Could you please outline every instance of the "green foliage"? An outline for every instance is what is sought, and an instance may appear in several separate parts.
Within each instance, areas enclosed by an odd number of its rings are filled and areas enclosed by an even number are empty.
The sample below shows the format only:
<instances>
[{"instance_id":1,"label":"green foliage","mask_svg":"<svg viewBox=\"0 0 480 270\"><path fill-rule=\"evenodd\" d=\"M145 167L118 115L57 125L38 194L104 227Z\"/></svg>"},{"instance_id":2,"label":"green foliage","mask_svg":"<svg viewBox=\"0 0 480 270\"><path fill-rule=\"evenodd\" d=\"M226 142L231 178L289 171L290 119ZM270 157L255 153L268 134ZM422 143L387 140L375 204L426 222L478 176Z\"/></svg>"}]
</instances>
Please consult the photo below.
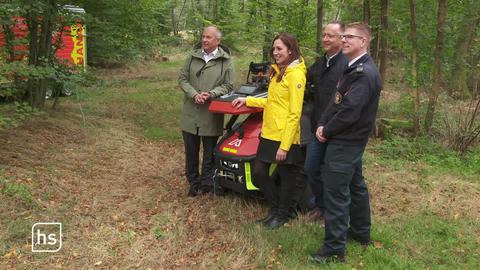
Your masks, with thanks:
<instances>
[{"instance_id":1,"label":"green foliage","mask_svg":"<svg viewBox=\"0 0 480 270\"><path fill-rule=\"evenodd\" d=\"M165 235L165 234L162 230L161 228L157 227L156 226L153 230L153 234L156 239L160 239L164 237Z\"/></svg>"},{"instance_id":2,"label":"green foliage","mask_svg":"<svg viewBox=\"0 0 480 270\"><path fill-rule=\"evenodd\" d=\"M36 207L37 205L28 189L27 185L26 185L22 183L16 183L6 179L4 175L4 173L3 169L0 169L0 189L1 193L5 195L16 199L26 204L31 207Z\"/></svg>"},{"instance_id":3,"label":"green foliage","mask_svg":"<svg viewBox=\"0 0 480 270\"><path fill-rule=\"evenodd\" d=\"M114 63L125 63L129 61L141 59L159 46L162 36L162 32L165 32L164 21L164 3L161 1L149 0L137 1L133 5L131 1L115 0L106 1L84 0L84 7L87 14L88 36L88 53L90 63L94 65L99 64L107 65Z\"/></svg>"},{"instance_id":4,"label":"green foliage","mask_svg":"<svg viewBox=\"0 0 480 270\"><path fill-rule=\"evenodd\" d=\"M0 107L0 129L16 127L23 123L24 121L33 117L34 116L38 116L44 113L38 110L38 109L33 107L26 102L15 102L12 104L2 104Z\"/></svg>"},{"instance_id":5,"label":"green foliage","mask_svg":"<svg viewBox=\"0 0 480 270\"><path fill-rule=\"evenodd\" d=\"M476 150L468 153L463 157L456 152L436 142L431 138L425 137L421 137L417 140L399 137L392 137L391 139L382 141L373 145L373 153L378 154L378 162L391 166L396 166L402 168L410 163L422 162L431 166L427 171L434 173L454 172L466 176L473 176L480 175L480 167L478 166L480 159L480 151Z\"/></svg>"},{"instance_id":6,"label":"green foliage","mask_svg":"<svg viewBox=\"0 0 480 270\"><path fill-rule=\"evenodd\" d=\"M402 92L398 100L386 100L380 103L378 115L382 117L392 118L399 119L412 119L415 113L414 106L414 97L408 92Z\"/></svg>"}]
</instances>

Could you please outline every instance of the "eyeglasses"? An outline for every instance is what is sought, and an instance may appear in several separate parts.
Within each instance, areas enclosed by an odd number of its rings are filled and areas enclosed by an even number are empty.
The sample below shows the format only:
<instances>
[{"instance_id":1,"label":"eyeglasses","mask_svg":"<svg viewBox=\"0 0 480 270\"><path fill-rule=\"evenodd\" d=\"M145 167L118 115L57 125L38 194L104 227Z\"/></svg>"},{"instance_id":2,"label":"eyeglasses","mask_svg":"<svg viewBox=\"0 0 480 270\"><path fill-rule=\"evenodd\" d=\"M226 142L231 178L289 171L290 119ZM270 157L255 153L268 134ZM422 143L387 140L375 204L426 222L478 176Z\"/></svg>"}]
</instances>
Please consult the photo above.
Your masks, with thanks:
<instances>
[{"instance_id":1,"label":"eyeglasses","mask_svg":"<svg viewBox=\"0 0 480 270\"><path fill-rule=\"evenodd\" d=\"M362 39L365 39L365 37L356 35L348 34L341 34L340 36L341 38L345 38L346 40L350 40L354 38L354 37Z\"/></svg>"},{"instance_id":2,"label":"eyeglasses","mask_svg":"<svg viewBox=\"0 0 480 270\"><path fill-rule=\"evenodd\" d=\"M341 35L335 35L323 33L322 35L322 39L323 38L327 37L328 39L332 39L336 37L341 37Z\"/></svg>"}]
</instances>

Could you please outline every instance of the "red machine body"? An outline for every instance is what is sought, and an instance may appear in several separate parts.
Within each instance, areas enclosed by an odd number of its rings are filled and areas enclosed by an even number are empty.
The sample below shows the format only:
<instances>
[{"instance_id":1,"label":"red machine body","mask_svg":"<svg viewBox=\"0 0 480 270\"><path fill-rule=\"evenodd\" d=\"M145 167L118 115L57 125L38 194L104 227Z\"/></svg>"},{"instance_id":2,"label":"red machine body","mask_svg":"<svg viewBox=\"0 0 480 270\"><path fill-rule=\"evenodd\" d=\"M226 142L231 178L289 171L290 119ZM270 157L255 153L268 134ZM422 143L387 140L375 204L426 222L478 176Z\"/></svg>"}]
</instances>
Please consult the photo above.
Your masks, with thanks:
<instances>
[{"instance_id":1,"label":"red machine body","mask_svg":"<svg viewBox=\"0 0 480 270\"><path fill-rule=\"evenodd\" d=\"M232 129L230 136L225 137L219 142L217 155L221 154L226 155L237 158L240 160L243 158L250 158L255 156L257 151L262 125L262 113L256 113L249 116L241 125L241 127Z\"/></svg>"}]
</instances>

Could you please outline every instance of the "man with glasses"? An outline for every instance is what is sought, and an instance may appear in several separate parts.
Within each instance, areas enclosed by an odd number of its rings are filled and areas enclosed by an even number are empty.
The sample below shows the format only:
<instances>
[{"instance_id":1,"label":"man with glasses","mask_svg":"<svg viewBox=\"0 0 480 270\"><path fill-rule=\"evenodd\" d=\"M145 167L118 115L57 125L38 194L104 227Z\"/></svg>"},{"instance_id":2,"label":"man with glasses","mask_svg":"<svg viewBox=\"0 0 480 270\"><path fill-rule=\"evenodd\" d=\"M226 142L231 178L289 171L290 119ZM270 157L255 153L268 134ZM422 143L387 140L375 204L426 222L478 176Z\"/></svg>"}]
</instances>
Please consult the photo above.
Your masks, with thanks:
<instances>
[{"instance_id":1,"label":"man with glasses","mask_svg":"<svg viewBox=\"0 0 480 270\"><path fill-rule=\"evenodd\" d=\"M305 168L314 196L314 208L305 214L308 221L323 221L324 212L323 193L323 186L321 176L321 169L320 165L323 161L325 147L325 143L321 142L315 137L315 133L322 115L336 89L336 85L346 68L348 62L346 58L342 53L342 47L341 34L345 31L345 26L342 22L334 21L326 25L323 30L322 41L322 46L325 52L323 56L318 58L315 63L308 68L307 73L307 78L308 94L307 99L313 97L313 110L309 115L311 122L311 139L307 146ZM312 101L308 100L306 108L310 105Z\"/></svg>"},{"instance_id":2,"label":"man with glasses","mask_svg":"<svg viewBox=\"0 0 480 270\"><path fill-rule=\"evenodd\" d=\"M367 51L371 36L370 27L364 23L353 23L347 25L345 31L342 35L342 49L349 62L348 67L338 84L334 96L320 121L316 134L317 139L326 143L324 162L322 169L322 176L324 192L325 214L325 237L323 246L310 257L316 262L345 261L345 248L347 237L358 242L364 246L368 246L371 242L370 236L371 222L368 190L362 172L362 156L370 134L374 126L382 84L378 70Z\"/></svg>"},{"instance_id":3,"label":"man with glasses","mask_svg":"<svg viewBox=\"0 0 480 270\"><path fill-rule=\"evenodd\" d=\"M211 192L213 188L214 148L219 137L223 132L223 122L224 118L222 114L215 114L208 111L209 104L212 98L223 95L233 90L234 70L228 50L220 46L221 32L215 25L204 28L201 43L188 57L180 73L178 81L180 88L184 91L183 110L181 117L181 127L185 150L185 173L190 186L188 193L190 197L196 196L199 192L204 193ZM203 158L201 172L199 174L199 164L200 142L203 146Z\"/></svg>"}]
</instances>

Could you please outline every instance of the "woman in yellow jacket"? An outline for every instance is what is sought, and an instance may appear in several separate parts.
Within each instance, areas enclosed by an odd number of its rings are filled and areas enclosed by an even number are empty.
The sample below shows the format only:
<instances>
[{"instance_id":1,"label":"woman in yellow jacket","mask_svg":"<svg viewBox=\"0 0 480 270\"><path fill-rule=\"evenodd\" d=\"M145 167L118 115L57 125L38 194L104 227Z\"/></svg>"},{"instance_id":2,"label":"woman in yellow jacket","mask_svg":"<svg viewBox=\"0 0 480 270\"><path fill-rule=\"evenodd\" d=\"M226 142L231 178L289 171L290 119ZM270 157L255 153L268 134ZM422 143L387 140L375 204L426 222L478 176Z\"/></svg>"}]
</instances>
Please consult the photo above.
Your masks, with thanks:
<instances>
[{"instance_id":1,"label":"woman in yellow jacket","mask_svg":"<svg viewBox=\"0 0 480 270\"><path fill-rule=\"evenodd\" d=\"M261 136L254 168L254 183L264 194L266 198L271 204L271 209L266 217L258 221L264 224L267 228L275 229L281 226L296 216L296 207L305 187L306 181L303 171L304 157L300 148L300 122L306 79L306 68L296 40L291 34L284 33L277 36L273 40L270 55L275 61L271 68L267 98L257 98L251 97L235 99L231 104L237 108L243 106L264 108ZM280 178L278 183L268 176L271 163L277 163L277 168Z\"/></svg>"}]
</instances>

